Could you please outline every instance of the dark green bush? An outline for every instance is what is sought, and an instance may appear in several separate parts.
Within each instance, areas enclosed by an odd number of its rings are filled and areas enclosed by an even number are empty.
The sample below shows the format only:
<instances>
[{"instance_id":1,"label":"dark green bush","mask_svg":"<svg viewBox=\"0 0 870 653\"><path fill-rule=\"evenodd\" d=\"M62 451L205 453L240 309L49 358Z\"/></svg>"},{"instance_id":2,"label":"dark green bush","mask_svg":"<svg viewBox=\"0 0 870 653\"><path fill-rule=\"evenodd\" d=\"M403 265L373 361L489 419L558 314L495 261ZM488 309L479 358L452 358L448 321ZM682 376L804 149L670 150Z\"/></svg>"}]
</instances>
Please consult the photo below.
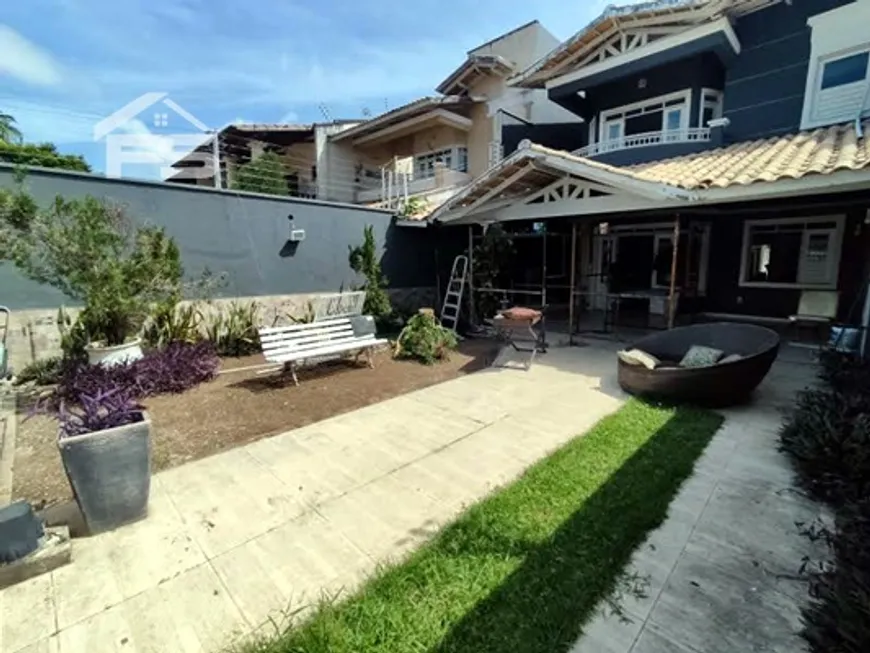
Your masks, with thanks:
<instances>
[{"instance_id":1,"label":"dark green bush","mask_svg":"<svg viewBox=\"0 0 870 653\"><path fill-rule=\"evenodd\" d=\"M797 471L800 484L815 498L837 505L854 498L863 496L870 488L870 400L866 393L848 393L822 389L812 389L799 394L794 412L780 432L781 449L790 456Z\"/></svg>"},{"instance_id":2,"label":"dark green bush","mask_svg":"<svg viewBox=\"0 0 870 653\"><path fill-rule=\"evenodd\" d=\"M457 347L457 337L452 331L441 326L432 314L419 313L410 318L398 337L395 355L399 358L413 358L425 364L432 364L440 360L446 360L449 356L449 352Z\"/></svg>"},{"instance_id":3,"label":"dark green bush","mask_svg":"<svg viewBox=\"0 0 870 653\"><path fill-rule=\"evenodd\" d=\"M820 371L819 375L822 380L835 391L856 393L870 393L870 362L856 355L832 350L825 350L819 354Z\"/></svg>"},{"instance_id":4,"label":"dark green bush","mask_svg":"<svg viewBox=\"0 0 870 653\"><path fill-rule=\"evenodd\" d=\"M870 650L870 545L870 498L865 498L843 507L838 514L836 532L826 534L831 547L832 560L822 566L811 578L810 590L812 599L808 607L803 610L804 629L802 634L815 653L864 653Z\"/></svg>"}]
</instances>

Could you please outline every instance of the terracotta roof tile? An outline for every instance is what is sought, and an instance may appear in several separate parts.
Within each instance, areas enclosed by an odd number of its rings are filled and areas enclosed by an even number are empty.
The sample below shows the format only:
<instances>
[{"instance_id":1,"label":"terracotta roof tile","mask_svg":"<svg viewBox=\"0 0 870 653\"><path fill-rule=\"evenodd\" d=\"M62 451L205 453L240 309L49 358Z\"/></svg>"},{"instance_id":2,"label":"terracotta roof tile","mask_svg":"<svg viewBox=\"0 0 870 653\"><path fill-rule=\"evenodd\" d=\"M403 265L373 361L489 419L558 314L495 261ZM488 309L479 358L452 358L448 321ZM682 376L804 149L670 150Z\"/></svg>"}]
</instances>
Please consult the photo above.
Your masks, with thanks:
<instances>
[{"instance_id":1,"label":"terracotta roof tile","mask_svg":"<svg viewBox=\"0 0 870 653\"><path fill-rule=\"evenodd\" d=\"M811 174L828 174L841 170L857 170L870 166L870 139L865 135L870 125L868 120L863 127L865 134L859 137L854 122L765 139L739 143L695 154L623 168L623 172L639 179L667 184L689 190L719 188L763 182L772 182L784 179L798 179Z\"/></svg>"}]
</instances>

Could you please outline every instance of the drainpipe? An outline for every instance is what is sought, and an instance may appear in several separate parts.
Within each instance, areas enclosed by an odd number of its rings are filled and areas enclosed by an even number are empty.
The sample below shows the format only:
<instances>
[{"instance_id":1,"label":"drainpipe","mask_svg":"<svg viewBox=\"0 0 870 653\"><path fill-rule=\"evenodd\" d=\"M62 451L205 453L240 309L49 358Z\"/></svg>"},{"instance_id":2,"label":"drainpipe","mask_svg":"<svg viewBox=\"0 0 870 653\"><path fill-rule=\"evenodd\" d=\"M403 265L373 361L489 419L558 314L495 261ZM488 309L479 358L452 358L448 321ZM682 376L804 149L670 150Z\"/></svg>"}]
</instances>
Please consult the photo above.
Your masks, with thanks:
<instances>
[{"instance_id":1,"label":"drainpipe","mask_svg":"<svg viewBox=\"0 0 870 653\"><path fill-rule=\"evenodd\" d=\"M868 80L865 86L865 90L855 119L855 128L857 137L861 139L864 135L863 133L862 116L863 112L868 100L868 96L870 96L870 80Z\"/></svg>"}]
</instances>

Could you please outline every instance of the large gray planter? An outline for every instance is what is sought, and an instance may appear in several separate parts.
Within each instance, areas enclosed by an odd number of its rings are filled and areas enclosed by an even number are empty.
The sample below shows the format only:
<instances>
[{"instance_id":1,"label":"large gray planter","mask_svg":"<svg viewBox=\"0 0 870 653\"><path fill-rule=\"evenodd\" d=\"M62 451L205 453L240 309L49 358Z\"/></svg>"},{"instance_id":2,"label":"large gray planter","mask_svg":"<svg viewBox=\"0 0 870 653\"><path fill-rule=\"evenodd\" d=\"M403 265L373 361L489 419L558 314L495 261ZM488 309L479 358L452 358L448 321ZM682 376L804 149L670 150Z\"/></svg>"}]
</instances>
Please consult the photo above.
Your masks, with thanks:
<instances>
[{"instance_id":1,"label":"large gray planter","mask_svg":"<svg viewBox=\"0 0 870 653\"><path fill-rule=\"evenodd\" d=\"M146 515L150 488L151 423L148 413L143 413L144 421L96 432L71 437L59 438L58 443L63 463L77 502L91 534L107 531L142 518Z\"/></svg>"}]
</instances>

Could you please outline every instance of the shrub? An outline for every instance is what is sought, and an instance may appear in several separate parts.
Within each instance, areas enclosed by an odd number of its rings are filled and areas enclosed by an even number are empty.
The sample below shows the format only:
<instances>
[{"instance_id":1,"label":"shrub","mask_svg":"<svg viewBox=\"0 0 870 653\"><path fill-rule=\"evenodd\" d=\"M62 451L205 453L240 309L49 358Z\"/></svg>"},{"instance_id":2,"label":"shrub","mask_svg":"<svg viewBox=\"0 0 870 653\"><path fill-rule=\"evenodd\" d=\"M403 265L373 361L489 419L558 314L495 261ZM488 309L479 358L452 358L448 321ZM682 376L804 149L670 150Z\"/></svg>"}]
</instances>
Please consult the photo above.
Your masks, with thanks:
<instances>
[{"instance_id":1,"label":"shrub","mask_svg":"<svg viewBox=\"0 0 870 653\"><path fill-rule=\"evenodd\" d=\"M854 354L829 350L825 350L819 353L820 370L819 375L822 381L838 392L858 392L862 389L870 389L870 362Z\"/></svg>"},{"instance_id":2,"label":"shrub","mask_svg":"<svg viewBox=\"0 0 870 653\"><path fill-rule=\"evenodd\" d=\"M0 160L22 166L35 166L47 168L56 168L84 172L91 172L90 167L82 156L61 154L53 144L47 143L40 144L4 142L0 139Z\"/></svg>"},{"instance_id":3,"label":"shrub","mask_svg":"<svg viewBox=\"0 0 870 653\"><path fill-rule=\"evenodd\" d=\"M438 323L433 315L426 313L419 313L410 318L398 337L395 354L398 358L412 358L427 364L432 364L437 361L448 359L450 350L457 348L457 337L452 331L443 327Z\"/></svg>"},{"instance_id":4,"label":"shrub","mask_svg":"<svg viewBox=\"0 0 870 653\"><path fill-rule=\"evenodd\" d=\"M62 403L57 414L60 437L70 437L105 430L143 421L143 407L120 387L102 390L92 396L84 395L79 398L79 403L73 406Z\"/></svg>"},{"instance_id":5,"label":"shrub","mask_svg":"<svg viewBox=\"0 0 870 653\"><path fill-rule=\"evenodd\" d=\"M52 385L59 382L62 371L62 358L59 356L55 356L34 361L24 367L21 371L16 374L15 381L16 385L32 382L39 386Z\"/></svg>"},{"instance_id":6,"label":"shrub","mask_svg":"<svg viewBox=\"0 0 870 653\"><path fill-rule=\"evenodd\" d=\"M159 304L148 319L143 330L143 340L149 347L163 347L175 342L194 343L202 339L203 335L201 327L203 319L201 313L195 304L188 304L181 307L175 299Z\"/></svg>"},{"instance_id":7,"label":"shrub","mask_svg":"<svg viewBox=\"0 0 870 653\"><path fill-rule=\"evenodd\" d=\"M259 305L255 302L246 303L234 301L223 307L216 307L214 312L210 319L206 320L206 337L213 345L218 355L224 357L236 357L245 356L257 353L260 349L260 345L258 329L259 321Z\"/></svg>"},{"instance_id":8,"label":"shrub","mask_svg":"<svg viewBox=\"0 0 870 653\"><path fill-rule=\"evenodd\" d=\"M852 498L861 496L870 489L870 397L860 394L818 389L803 391L798 396L795 410L780 432L780 448L790 456L797 470L799 481L815 498L839 504Z\"/></svg>"},{"instance_id":9,"label":"shrub","mask_svg":"<svg viewBox=\"0 0 870 653\"><path fill-rule=\"evenodd\" d=\"M203 342L193 344L176 342L163 348L149 351L140 360L112 366L92 365L75 362L66 365L56 393L57 401L69 404L80 404L83 397L96 397L112 389L120 388L130 397L140 399L161 394L180 393L211 379L216 375L220 362L211 343Z\"/></svg>"},{"instance_id":10,"label":"shrub","mask_svg":"<svg viewBox=\"0 0 870 653\"><path fill-rule=\"evenodd\" d=\"M366 282L359 290L365 290L366 294L363 310L365 314L373 317L377 322L382 320L392 313L391 303L387 290L388 280L382 271L372 226L368 224L364 229L364 239L361 245L349 248L348 262L353 272L365 276Z\"/></svg>"},{"instance_id":11,"label":"shrub","mask_svg":"<svg viewBox=\"0 0 870 653\"><path fill-rule=\"evenodd\" d=\"M89 341L97 341L111 346L122 344L139 331L151 307L178 292L182 275L179 249L163 230L152 227L134 227L120 206L92 197L70 200L57 197L52 205L43 211L20 186L14 191L0 191L0 260L9 260L28 278L55 288L71 299L80 301L85 306L79 316L79 322Z\"/></svg>"},{"instance_id":12,"label":"shrub","mask_svg":"<svg viewBox=\"0 0 870 653\"><path fill-rule=\"evenodd\" d=\"M812 598L809 605L802 611L804 626L802 634L815 653L861 653L870 650L870 547L866 546L870 538L870 499L865 498L842 509L838 517L836 531L832 534L826 534L833 556L832 562L823 565L811 578L810 591Z\"/></svg>"},{"instance_id":13,"label":"shrub","mask_svg":"<svg viewBox=\"0 0 870 653\"><path fill-rule=\"evenodd\" d=\"M231 185L233 189L238 190L274 195L286 196L290 194L287 179L287 171L280 156L273 152L265 152L252 160L240 166L233 176Z\"/></svg>"}]
</instances>

